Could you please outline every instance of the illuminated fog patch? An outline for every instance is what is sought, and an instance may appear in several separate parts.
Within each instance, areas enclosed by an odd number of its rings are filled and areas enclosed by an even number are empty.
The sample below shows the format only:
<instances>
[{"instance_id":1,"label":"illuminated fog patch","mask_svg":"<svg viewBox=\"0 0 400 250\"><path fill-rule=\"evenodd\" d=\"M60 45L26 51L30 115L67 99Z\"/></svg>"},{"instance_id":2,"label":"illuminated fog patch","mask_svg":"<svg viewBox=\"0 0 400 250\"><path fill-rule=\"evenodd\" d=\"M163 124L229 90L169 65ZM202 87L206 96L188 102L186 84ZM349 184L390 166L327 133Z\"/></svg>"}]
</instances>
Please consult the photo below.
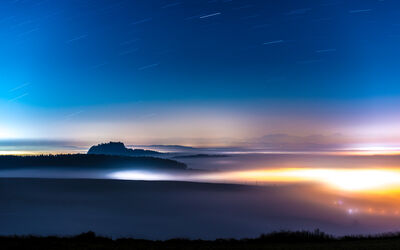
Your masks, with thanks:
<instances>
[{"instance_id":1,"label":"illuminated fog patch","mask_svg":"<svg viewBox=\"0 0 400 250\"><path fill-rule=\"evenodd\" d=\"M400 172L391 170L347 170L339 169L341 170L333 169L306 169L302 170L298 170L288 171L286 175L289 176L297 177L314 181L320 181L331 185L340 189L352 191L357 191L381 189L387 188L396 185L400 185Z\"/></svg>"},{"instance_id":2,"label":"illuminated fog patch","mask_svg":"<svg viewBox=\"0 0 400 250\"><path fill-rule=\"evenodd\" d=\"M112 179L127 180L147 180L151 181L162 180L170 180L171 178L169 175L161 173L147 171L135 170L130 170L126 171L120 171L114 172L108 175L108 177Z\"/></svg>"},{"instance_id":3,"label":"illuminated fog patch","mask_svg":"<svg viewBox=\"0 0 400 250\"><path fill-rule=\"evenodd\" d=\"M387 190L400 187L400 171L396 170L382 169L322 169L300 168L290 168L286 169L279 169L257 170L242 171L210 174L201 176L200 179L207 180L214 180L240 182L259 182L276 183L289 182L293 183L300 182L316 182L329 185L330 186L338 189L350 191L378 191Z\"/></svg>"},{"instance_id":4,"label":"illuminated fog patch","mask_svg":"<svg viewBox=\"0 0 400 250\"><path fill-rule=\"evenodd\" d=\"M141 180L158 181L167 180L205 182L237 183L256 184L304 183L319 183L335 189L354 192L358 191L377 192L383 192L400 190L400 170L390 169L324 169L302 168L284 168L280 169L248 170L239 171L215 172L200 173L187 175L183 174L177 174L153 171L134 170L118 171L108 174L108 178L124 180Z\"/></svg>"}]
</instances>

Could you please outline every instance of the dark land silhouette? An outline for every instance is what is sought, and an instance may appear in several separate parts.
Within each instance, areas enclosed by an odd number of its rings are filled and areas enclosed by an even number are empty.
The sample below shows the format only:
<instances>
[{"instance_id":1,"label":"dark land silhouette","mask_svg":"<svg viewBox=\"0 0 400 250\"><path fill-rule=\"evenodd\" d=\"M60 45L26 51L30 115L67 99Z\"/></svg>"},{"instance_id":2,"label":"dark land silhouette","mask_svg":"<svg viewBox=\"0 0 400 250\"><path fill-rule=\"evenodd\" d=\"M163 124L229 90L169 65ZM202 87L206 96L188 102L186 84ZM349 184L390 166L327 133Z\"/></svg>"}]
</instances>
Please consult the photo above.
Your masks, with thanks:
<instances>
[{"instance_id":1,"label":"dark land silhouette","mask_svg":"<svg viewBox=\"0 0 400 250\"><path fill-rule=\"evenodd\" d=\"M177 170L182 170L187 169L186 164L174 160L145 156L132 157L128 156L108 155L86 154L63 154L61 155L49 155L27 156L0 156L0 169L13 169L36 168L55 168L59 167L72 168L87 168L91 169L102 168L137 168L154 169Z\"/></svg>"},{"instance_id":2,"label":"dark land silhouette","mask_svg":"<svg viewBox=\"0 0 400 250\"><path fill-rule=\"evenodd\" d=\"M139 149L132 149L126 148L124 144L121 142L110 142L108 143L104 143L93 146L88 150L87 154L106 155L110 155L131 156L160 156L164 154L156 151Z\"/></svg>"},{"instance_id":3,"label":"dark land silhouette","mask_svg":"<svg viewBox=\"0 0 400 250\"><path fill-rule=\"evenodd\" d=\"M60 167L73 168L87 168L91 169L102 168L128 168L133 169L140 168L151 169L182 170L187 169L186 164L170 159L159 158L155 156L162 156L164 154L153 150L129 149L121 142L110 142L92 146L86 154L69 154L49 155L27 156L18 156L8 155L0 156L0 169L48 168Z\"/></svg>"},{"instance_id":4,"label":"dark land silhouette","mask_svg":"<svg viewBox=\"0 0 400 250\"><path fill-rule=\"evenodd\" d=\"M179 239L180 238L161 241L157 241L129 238L112 239L107 237L97 235L91 231L74 236L65 237L49 236L45 237L35 236L0 236L0 243L1 249L105 249L207 249L400 249L400 233L392 233L368 236L353 236L335 237L316 230L314 232L304 231L287 231L275 232L268 234L264 234L256 238L247 238L238 240L234 239L200 240Z\"/></svg>"}]
</instances>

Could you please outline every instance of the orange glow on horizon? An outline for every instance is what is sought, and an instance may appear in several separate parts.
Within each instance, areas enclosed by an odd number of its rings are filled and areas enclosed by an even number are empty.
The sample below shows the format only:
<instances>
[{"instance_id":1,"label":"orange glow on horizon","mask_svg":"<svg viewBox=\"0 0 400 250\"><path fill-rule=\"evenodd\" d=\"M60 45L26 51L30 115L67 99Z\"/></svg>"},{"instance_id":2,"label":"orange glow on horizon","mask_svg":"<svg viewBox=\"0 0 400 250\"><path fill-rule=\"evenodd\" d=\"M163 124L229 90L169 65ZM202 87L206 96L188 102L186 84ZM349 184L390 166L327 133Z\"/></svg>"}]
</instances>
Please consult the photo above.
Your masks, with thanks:
<instances>
[{"instance_id":1,"label":"orange glow on horizon","mask_svg":"<svg viewBox=\"0 0 400 250\"><path fill-rule=\"evenodd\" d=\"M86 153L86 151L61 151L26 151L28 150L22 151L16 151L18 150L11 151L7 150L5 151L1 151L0 149L0 155L6 156L4 155L21 156L25 156L46 155L50 155L67 154Z\"/></svg>"},{"instance_id":2,"label":"orange glow on horizon","mask_svg":"<svg viewBox=\"0 0 400 250\"><path fill-rule=\"evenodd\" d=\"M400 191L400 169L329 169L307 168L283 168L281 169L255 170L227 172L204 175L200 178L218 181L255 182L276 183L287 183L312 182L324 184L336 189L352 192L381 193L391 193Z\"/></svg>"}]
</instances>

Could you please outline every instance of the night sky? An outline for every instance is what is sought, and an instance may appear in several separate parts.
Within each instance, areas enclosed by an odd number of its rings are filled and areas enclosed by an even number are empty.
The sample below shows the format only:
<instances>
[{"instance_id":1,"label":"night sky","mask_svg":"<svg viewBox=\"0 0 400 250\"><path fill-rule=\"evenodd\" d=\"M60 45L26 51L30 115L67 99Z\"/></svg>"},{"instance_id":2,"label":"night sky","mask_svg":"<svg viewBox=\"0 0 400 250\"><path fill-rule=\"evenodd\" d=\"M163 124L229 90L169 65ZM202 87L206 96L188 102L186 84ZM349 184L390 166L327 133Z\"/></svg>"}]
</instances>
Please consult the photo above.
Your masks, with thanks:
<instances>
[{"instance_id":1,"label":"night sky","mask_svg":"<svg viewBox=\"0 0 400 250\"><path fill-rule=\"evenodd\" d=\"M400 125L398 106L400 94L399 78L400 38L400 3L394 0L314 1L285 0L279 1L224 0L216 1L110 1L97 0L87 1L55 1L5 0L0 3L0 139L81 140L93 141L112 140L123 140L129 143L145 143L201 144L235 144L235 140L244 140L261 137L268 134L281 133L303 136L313 134L331 135L338 133L354 138L355 142L393 143L400 135L397 129Z\"/></svg>"},{"instance_id":2,"label":"night sky","mask_svg":"<svg viewBox=\"0 0 400 250\"><path fill-rule=\"evenodd\" d=\"M400 0L0 0L0 235L69 235L91 230L106 236L148 239L184 238L203 239L253 237L262 233L284 230L312 230L318 228L327 233L355 235L396 231L400 222L399 198L400 182ZM113 156L86 154L91 146L111 141L123 142L127 148L156 150L164 153L125 150L121 144L101 145L99 152Z\"/></svg>"}]
</instances>

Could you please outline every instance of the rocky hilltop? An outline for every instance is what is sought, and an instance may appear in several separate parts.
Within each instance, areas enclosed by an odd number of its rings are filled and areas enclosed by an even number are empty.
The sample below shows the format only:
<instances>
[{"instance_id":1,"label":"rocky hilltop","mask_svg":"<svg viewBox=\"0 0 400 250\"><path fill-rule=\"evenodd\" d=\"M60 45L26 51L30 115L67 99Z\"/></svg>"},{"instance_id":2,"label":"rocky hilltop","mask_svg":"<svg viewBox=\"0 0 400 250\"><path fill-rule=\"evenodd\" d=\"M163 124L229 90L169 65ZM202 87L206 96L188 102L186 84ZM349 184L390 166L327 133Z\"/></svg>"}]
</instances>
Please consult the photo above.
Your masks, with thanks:
<instances>
[{"instance_id":1,"label":"rocky hilltop","mask_svg":"<svg viewBox=\"0 0 400 250\"><path fill-rule=\"evenodd\" d=\"M156 151L139 149L130 149L125 147L124 143L120 142L110 142L108 143L104 143L93 146L88 150L87 154L102 155L109 155L130 156L160 156L164 154Z\"/></svg>"}]
</instances>

